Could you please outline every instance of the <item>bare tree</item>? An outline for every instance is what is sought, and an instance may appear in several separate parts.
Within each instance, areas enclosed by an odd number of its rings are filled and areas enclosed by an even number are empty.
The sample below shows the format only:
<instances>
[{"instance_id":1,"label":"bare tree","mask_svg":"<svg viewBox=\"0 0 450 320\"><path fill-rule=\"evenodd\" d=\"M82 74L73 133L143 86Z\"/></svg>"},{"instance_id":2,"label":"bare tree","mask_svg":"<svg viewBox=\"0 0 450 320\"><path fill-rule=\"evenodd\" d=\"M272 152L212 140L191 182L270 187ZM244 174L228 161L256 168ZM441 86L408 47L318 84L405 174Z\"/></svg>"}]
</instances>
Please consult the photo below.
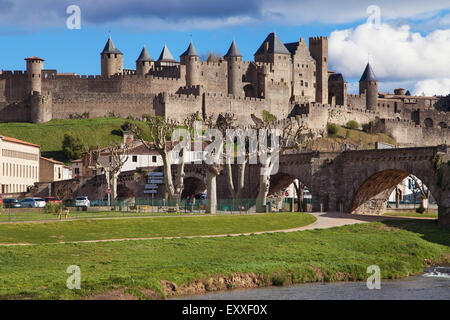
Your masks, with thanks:
<instances>
[{"instance_id":1,"label":"bare tree","mask_svg":"<svg viewBox=\"0 0 450 320\"><path fill-rule=\"evenodd\" d=\"M125 163L128 161L130 152L130 144L112 144L105 148L97 147L97 149L90 148L85 155L88 157L88 168L95 169L100 169L104 172L108 186L111 190L111 197L114 201L117 197L117 183L118 177Z\"/></svg>"},{"instance_id":2,"label":"bare tree","mask_svg":"<svg viewBox=\"0 0 450 320\"><path fill-rule=\"evenodd\" d=\"M409 175L409 177L413 180L412 187L414 198L414 202L415 202L417 190L421 193L421 200L422 206L426 209L428 209L428 201L430 192L428 188L424 187L426 186L414 176L413 175Z\"/></svg>"},{"instance_id":3,"label":"bare tree","mask_svg":"<svg viewBox=\"0 0 450 320\"><path fill-rule=\"evenodd\" d=\"M304 133L306 126L301 122L299 122L290 118L280 121L272 120L262 120L253 115L252 118L255 123L256 128L260 130L258 151L261 167L259 186L259 190L256 203L256 208L257 212L263 212L266 204L270 186L270 175L272 174L275 164L279 161L279 157L284 154L289 150L297 150L302 143L305 136ZM277 144L273 134L277 135L277 131L279 134L279 143ZM270 132L270 136L271 144L267 143L268 137L268 132Z\"/></svg>"},{"instance_id":4,"label":"bare tree","mask_svg":"<svg viewBox=\"0 0 450 320\"><path fill-rule=\"evenodd\" d=\"M164 179L166 190L170 199L175 200L177 207L179 207L184 186L185 166L185 155L186 149L190 148L190 131L192 128L192 124L198 116L198 114L192 114L183 122L189 135L183 140L178 141L178 144L173 143L171 140L175 130L183 124L174 120L161 117L146 117L145 119L149 129L150 143L145 139L140 129L136 126L132 126L131 130L147 149L157 151L162 157L164 169ZM172 175L172 168L174 151L178 153L178 155L176 183L174 183Z\"/></svg>"},{"instance_id":5,"label":"bare tree","mask_svg":"<svg viewBox=\"0 0 450 320\"><path fill-rule=\"evenodd\" d=\"M206 126L210 129L217 129L221 136L220 145L216 145L216 148L221 150L221 155L217 157L213 166L209 166L209 170L210 178L213 179L223 170L223 162L225 164L227 175L227 183L228 189L232 197L234 206L237 204L239 199L242 199L242 195L245 183L245 173L247 165L249 161L251 150L248 139L250 139L245 129L239 129L236 123L236 116L232 113L223 113L218 116L216 121L212 115L206 119ZM233 174L233 165L237 157L241 161L237 161L237 175L236 184L234 183ZM234 150L235 144L235 140L244 145L243 146ZM216 197L210 193L208 189L208 197ZM227 144L224 143L225 140Z\"/></svg>"}]
</instances>

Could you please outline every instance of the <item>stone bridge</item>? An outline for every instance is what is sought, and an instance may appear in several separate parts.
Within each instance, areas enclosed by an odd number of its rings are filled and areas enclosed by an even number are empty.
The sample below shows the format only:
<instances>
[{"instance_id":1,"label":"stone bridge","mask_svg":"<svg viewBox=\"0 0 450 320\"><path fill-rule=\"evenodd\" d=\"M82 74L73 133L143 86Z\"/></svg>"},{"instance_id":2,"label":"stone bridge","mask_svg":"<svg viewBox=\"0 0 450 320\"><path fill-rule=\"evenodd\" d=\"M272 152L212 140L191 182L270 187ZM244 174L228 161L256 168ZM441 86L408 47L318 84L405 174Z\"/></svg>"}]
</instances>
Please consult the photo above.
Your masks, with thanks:
<instances>
[{"instance_id":1,"label":"stone bridge","mask_svg":"<svg viewBox=\"0 0 450 320\"><path fill-rule=\"evenodd\" d=\"M361 214L383 214L389 196L397 184L411 174L420 179L429 189L438 204L438 218L440 224L450 226L450 153L447 145L431 147L405 148L334 152L318 152L291 154L280 157L279 172L271 177L270 195L281 193L296 179L308 187L312 195L312 211L340 211ZM251 164L246 171L245 175L246 186L244 192L247 198L255 198L257 194L259 185L259 167ZM229 198L230 194L227 186L227 178L224 169L217 182L218 198ZM187 168L186 177L196 176L200 180L204 176L198 168Z\"/></svg>"}]
</instances>

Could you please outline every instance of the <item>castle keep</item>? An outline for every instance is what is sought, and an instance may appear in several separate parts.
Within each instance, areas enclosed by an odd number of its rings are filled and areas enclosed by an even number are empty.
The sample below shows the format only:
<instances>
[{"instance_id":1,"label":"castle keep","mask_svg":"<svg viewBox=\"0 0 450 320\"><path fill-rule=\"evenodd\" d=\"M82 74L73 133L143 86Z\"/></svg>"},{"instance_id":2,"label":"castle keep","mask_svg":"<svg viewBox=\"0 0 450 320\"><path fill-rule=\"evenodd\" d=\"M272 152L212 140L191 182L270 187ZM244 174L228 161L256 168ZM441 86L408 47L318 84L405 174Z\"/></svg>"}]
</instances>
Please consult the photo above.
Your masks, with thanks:
<instances>
[{"instance_id":1,"label":"castle keep","mask_svg":"<svg viewBox=\"0 0 450 320\"><path fill-rule=\"evenodd\" d=\"M243 124L251 123L251 113L261 116L263 110L269 111L279 119L290 117L300 118L313 130L324 130L328 122L343 124L350 120L356 120L360 125L378 120L376 130L390 134L401 143L408 143L413 137L419 139L413 142L420 145L449 143L449 126L450 97L436 97L412 96L403 89L398 89L392 94L378 92L378 79L368 63L359 82L359 95L347 94L347 84L342 74L328 70L328 37L311 37L308 44L303 37L297 42L283 43L275 33L270 33L254 54L254 61L244 61L236 43L232 42L227 53L221 58L211 54L206 61L201 61L192 41L177 61L165 45L157 61L153 59L144 46L136 61L136 69L123 69L123 54L109 38L100 56L101 75L91 76L59 73L55 70L44 69L44 60L37 57L26 58L26 71L1 71L0 76L0 122L46 122L54 118L68 118L84 114L90 117L116 116L141 118L144 114L184 120L186 114L198 111L203 116L232 111Z\"/></svg>"}]
</instances>

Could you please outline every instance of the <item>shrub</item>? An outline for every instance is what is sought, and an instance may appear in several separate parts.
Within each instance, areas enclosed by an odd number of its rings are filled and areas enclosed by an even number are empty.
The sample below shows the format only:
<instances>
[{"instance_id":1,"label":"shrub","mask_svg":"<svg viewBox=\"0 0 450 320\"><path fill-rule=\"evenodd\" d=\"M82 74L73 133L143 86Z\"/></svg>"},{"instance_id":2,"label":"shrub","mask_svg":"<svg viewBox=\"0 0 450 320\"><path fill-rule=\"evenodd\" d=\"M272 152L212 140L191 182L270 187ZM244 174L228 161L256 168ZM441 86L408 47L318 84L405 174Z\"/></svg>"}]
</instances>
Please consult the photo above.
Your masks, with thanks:
<instances>
[{"instance_id":1,"label":"shrub","mask_svg":"<svg viewBox=\"0 0 450 320\"><path fill-rule=\"evenodd\" d=\"M48 202L45 207L45 212L48 213L58 213L61 207L59 204Z\"/></svg>"},{"instance_id":2,"label":"shrub","mask_svg":"<svg viewBox=\"0 0 450 320\"><path fill-rule=\"evenodd\" d=\"M327 125L327 129L328 135L336 135L338 131L338 129L337 125L330 123Z\"/></svg>"},{"instance_id":3,"label":"shrub","mask_svg":"<svg viewBox=\"0 0 450 320\"><path fill-rule=\"evenodd\" d=\"M367 133L370 133L371 131L372 125L371 123L367 123L362 125L362 130Z\"/></svg>"},{"instance_id":4,"label":"shrub","mask_svg":"<svg viewBox=\"0 0 450 320\"><path fill-rule=\"evenodd\" d=\"M421 214L426 211L425 210L425 209L421 203L420 205L416 210L416 212Z\"/></svg>"},{"instance_id":5,"label":"shrub","mask_svg":"<svg viewBox=\"0 0 450 320\"><path fill-rule=\"evenodd\" d=\"M346 125L347 128L350 129L358 129L359 127L359 125L357 121L353 120L349 121L348 121Z\"/></svg>"},{"instance_id":6,"label":"shrub","mask_svg":"<svg viewBox=\"0 0 450 320\"><path fill-rule=\"evenodd\" d=\"M262 114L263 121L268 122L273 122L277 121L277 117L269 112L270 111L264 110L263 109Z\"/></svg>"}]
</instances>

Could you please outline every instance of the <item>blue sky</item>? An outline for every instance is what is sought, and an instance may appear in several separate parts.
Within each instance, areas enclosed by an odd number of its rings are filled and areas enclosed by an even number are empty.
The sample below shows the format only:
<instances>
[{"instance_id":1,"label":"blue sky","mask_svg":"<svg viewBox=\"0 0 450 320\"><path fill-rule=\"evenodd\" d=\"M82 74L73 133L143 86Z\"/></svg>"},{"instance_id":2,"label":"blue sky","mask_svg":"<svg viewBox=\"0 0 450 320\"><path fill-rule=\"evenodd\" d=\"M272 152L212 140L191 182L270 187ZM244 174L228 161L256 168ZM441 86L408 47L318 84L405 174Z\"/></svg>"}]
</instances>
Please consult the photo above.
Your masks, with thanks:
<instances>
[{"instance_id":1,"label":"blue sky","mask_svg":"<svg viewBox=\"0 0 450 320\"><path fill-rule=\"evenodd\" d=\"M124 54L124 68L132 68L144 44L155 60L166 43L176 59L186 49L191 36L199 53L225 53L234 38L245 60L253 60L253 54L269 32L275 31L284 43L312 36L330 36L330 69L343 73L352 92L369 56L380 83L380 88L388 91L397 86L406 87L413 91L425 91L429 94L450 92L450 67L448 63L450 52L450 5L449 1L366 1L351 0L340 2L333 0L314 1L306 0L252 0L243 2L238 0L219 1L197 0L188 1L174 0L157 1L151 0L108 1L70 0L44 0L31 2L24 0L0 0L0 70L24 70L24 58L33 55L46 59L45 68L80 74L98 74L100 70L100 53L107 39L109 31L115 44ZM81 30L69 30L66 26L67 15L66 8L73 4L81 8ZM377 5L380 10L380 25L375 28L365 28L366 22L371 13L366 13L369 5Z\"/></svg>"}]
</instances>

